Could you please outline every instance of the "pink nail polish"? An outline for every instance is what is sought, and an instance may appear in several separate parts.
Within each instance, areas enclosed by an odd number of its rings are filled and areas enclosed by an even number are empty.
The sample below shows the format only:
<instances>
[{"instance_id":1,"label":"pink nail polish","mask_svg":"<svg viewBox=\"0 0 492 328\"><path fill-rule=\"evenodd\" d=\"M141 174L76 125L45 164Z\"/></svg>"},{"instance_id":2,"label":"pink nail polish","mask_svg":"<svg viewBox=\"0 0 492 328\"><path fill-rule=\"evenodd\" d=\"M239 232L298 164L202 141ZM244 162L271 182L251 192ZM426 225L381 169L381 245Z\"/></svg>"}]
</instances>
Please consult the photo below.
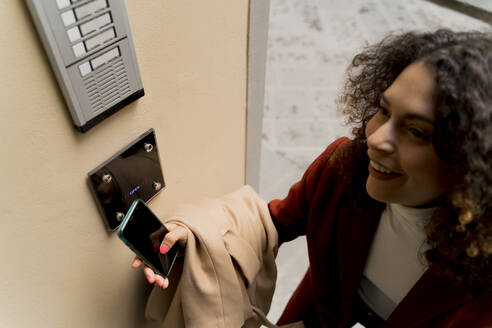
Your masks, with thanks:
<instances>
[{"instance_id":1,"label":"pink nail polish","mask_svg":"<svg viewBox=\"0 0 492 328\"><path fill-rule=\"evenodd\" d=\"M170 248L168 245L164 244L162 244L160 248L160 253L164 254L168 252Z\"/></svg>"},{"instance_id":2,"label":"pink nail polish","mask_svg":"<svg viewBox=\"0 0 492 328\"><path fill-rule=\"evenodd\" d=\"M151 275L146 275L146 277L149 283L152 283L153 282L151 277L149 276Z\"/></svg>"}]
</instances>

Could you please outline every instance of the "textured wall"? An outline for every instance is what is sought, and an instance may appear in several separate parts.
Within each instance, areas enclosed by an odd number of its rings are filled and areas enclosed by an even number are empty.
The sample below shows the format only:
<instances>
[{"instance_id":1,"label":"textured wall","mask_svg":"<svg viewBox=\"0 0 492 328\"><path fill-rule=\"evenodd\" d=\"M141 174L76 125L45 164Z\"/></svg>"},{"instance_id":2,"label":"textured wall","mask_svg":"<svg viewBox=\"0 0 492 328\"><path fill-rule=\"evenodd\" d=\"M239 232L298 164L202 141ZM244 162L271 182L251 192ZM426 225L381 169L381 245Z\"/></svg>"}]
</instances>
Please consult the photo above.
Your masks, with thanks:
<instances>
[{"instance_id":1,"label":"textured wall","mask_svg":"<svg viewBox=\"0 0 492 328\"><path fill-rule=\"evenodd\" d=\"M167 188L149 204L158 215L163 216L175 203L196 195L220 195L244 184L245 143L247 36L248 2L224 0L195 1L179 0L126 0L127 7L146 95L83 135L75 130L23 0L0 1L0 58L3 65L0 80L0 93L3 103L0 109L0 214L0 327L143 327L143 309L145 296L148 291L143 275L130 269L131 254L115 235L107 233L86 183L86 173L151 127L155 128Z\"/></svg>"}]
</instances>

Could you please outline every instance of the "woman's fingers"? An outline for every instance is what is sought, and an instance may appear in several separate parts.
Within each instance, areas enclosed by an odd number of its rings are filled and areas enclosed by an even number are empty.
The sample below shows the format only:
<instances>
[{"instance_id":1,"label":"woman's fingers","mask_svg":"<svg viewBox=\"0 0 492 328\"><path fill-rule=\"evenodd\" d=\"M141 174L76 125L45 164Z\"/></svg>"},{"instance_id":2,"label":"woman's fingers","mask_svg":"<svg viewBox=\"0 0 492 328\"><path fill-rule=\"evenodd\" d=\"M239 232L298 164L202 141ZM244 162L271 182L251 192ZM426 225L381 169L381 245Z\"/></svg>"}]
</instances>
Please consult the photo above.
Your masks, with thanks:
<instances>
[{"instance_id":1,"label":"woman's fingers","mask_svg":"<svg viewBox=\"0 0 492 328\"><path fill-rule=\"evenodd\" d=\"M156 275L152 269L146 266L144 269L144 273L146 277L148 282L150 283L154 283L155 281L155 277Z\"/></svg>"},{"instance_id":2,"label":"woman's fingers","mask_svg":"<svg viewBox=\"0 0 492 328\"><path fill-rule=\"evenodd\" d=\"M185 228L179 225L171 223L167 223L166 227L169 231L165 236L161 244L160 248L160 252L163 254L167 253L172 246L178 241L181 246L185 246L187 241L187 232Z\"/></svg>"},{"instance_id":3,"label":"woman's fingers","mask_svg":"<svg viewBox=\"0 0 492 328\"><path fill-rule=\"evenodd\" d=\"M132 268L137 268L141 266L143 262L142 261L141 259L136 256L135 257L131 264Z\"/></svg>"},{"instance_id":4,"label":"woman's fingers","mask_svg":"<svg viewBox=\"0 0 492 328\"><path fill-rule=\"evenodd\" d=\"M155 273L150 267L146 266L145 265L144 270L143 270L147 280L150 284L155 283L159 286L165 289L169 286L169 282L167 278L165 278L160 275ZM137 257L135 257L131 264L133 268L136 268L140 267L143 263L141 259Z\"/></svg>"},{"instance_id":5,"label":"woman's fingers","mask_svg":"<svg viewBox=\"0 0 492 328\"><path fill-rule=\"evenodd\" d=\"M161 276L156 274L154 275L155 281L155 282L158 286L162 287L164 282L164 278Z\"/></svg>"},{"instance_id":6,"label":"woman's fingers","mask_svg":"<svg viewBox=\"0 0 492 328\"><path fill-rule=\"evenodd\" d=\"M159 286L165 289L166 288L169 286L169 282L167 278L164 278L160 275L155 273L151 268L147 267L145 267L144 270L145 275L149 283L155 283Z\"/></svg>"},{"instance_id":7,"label":"woman's fingers","mask_svg":"<svg viewBox=\"0 0 492 328\"><path fill-rule=\"evenodd\" d=\"M172 246L177 242L181 245L185 247L187 240L187 230L183 227L179 225L171 223L165 225L169 232L165 236L160 246L160 252L163 254L167 253ZM159 286L166 289L169 285L169 280L156 273L148 266L144 266L144 273L148 282L151 283L155 283ZM132 268L137 268L142 266L143 262L137 255L133 260L131 264ZM159 240L158 235L162 232L157 231L154 236L151 235L151 239L153 237Z\"/></svg>"},{"instance_id":8,"label":"woman's fingers","mask_svg":"<svg viewBox=\"0 0 492 328\"><path fill-rule=\"evenodd\" d=\"M166 288L168 287L169 283L168 279L167 278L163 278L162 276L155 274L155 283L159 286L165 289Z\"/></svg>"}]
</instances>

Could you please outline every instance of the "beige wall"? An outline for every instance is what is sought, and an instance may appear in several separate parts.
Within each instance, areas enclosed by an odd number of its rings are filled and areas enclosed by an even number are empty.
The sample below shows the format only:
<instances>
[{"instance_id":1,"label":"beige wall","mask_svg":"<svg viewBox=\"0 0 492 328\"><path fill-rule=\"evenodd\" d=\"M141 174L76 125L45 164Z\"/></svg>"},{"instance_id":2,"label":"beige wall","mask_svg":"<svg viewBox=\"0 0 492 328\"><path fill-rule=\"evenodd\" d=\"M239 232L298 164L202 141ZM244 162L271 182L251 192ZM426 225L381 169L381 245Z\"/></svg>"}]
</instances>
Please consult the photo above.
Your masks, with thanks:
<instances>
[{"instance_id":1,"label":"beige wall","mask_svg":"<svg viewBox=\"0 0 492 328\"><path fill-rule=\"evenodd\" d=\"M86 183L87 172L151 127L155 128L167 188L149 204L159 216L164 216L173 204L196 195L220 195L244 184L248 1L214 0L126 0L127 7L146 95L84 134L76 132L24 3L20 0L0 1L0 56L1 60L0 95L3 103L0 107L0 191L0 327L143 327L143 300L148 290L143 275L130 269L131 254L115 235L107 233Z\"/></svg>"}]
</instances>

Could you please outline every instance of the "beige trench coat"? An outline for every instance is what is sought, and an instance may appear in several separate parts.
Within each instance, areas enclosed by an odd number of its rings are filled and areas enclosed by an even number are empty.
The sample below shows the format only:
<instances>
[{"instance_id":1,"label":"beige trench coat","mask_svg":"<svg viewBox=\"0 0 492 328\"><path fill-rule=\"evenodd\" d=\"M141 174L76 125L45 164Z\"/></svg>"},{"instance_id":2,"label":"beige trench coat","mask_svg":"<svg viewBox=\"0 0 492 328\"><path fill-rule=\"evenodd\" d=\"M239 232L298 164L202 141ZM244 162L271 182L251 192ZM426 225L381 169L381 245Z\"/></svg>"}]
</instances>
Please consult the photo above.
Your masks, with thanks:
<instances>
[{"instance_id":1,"label":"beige trench coat","mask_svg":"<svg viewBox=\"0 0 492 328\"><path fill-rule=\"evenodd\" d=\"M178 260L170 277L170 287L165 290L155 287L147 301L146 314L147 318L162 321L162 327L169 328L179 327L196 328L204 328L259 327L262 323L268 327L276 327L266 320L263 313L267 313L270 307L277 275L275 261L278 245L278 236L270 216L267 204L250 186L244 186L238 190L218 199L203 198L196 201L178 206L165 222L179 224L187 229L188 237L184 258Z\"/></svg>"}]
</instances>

